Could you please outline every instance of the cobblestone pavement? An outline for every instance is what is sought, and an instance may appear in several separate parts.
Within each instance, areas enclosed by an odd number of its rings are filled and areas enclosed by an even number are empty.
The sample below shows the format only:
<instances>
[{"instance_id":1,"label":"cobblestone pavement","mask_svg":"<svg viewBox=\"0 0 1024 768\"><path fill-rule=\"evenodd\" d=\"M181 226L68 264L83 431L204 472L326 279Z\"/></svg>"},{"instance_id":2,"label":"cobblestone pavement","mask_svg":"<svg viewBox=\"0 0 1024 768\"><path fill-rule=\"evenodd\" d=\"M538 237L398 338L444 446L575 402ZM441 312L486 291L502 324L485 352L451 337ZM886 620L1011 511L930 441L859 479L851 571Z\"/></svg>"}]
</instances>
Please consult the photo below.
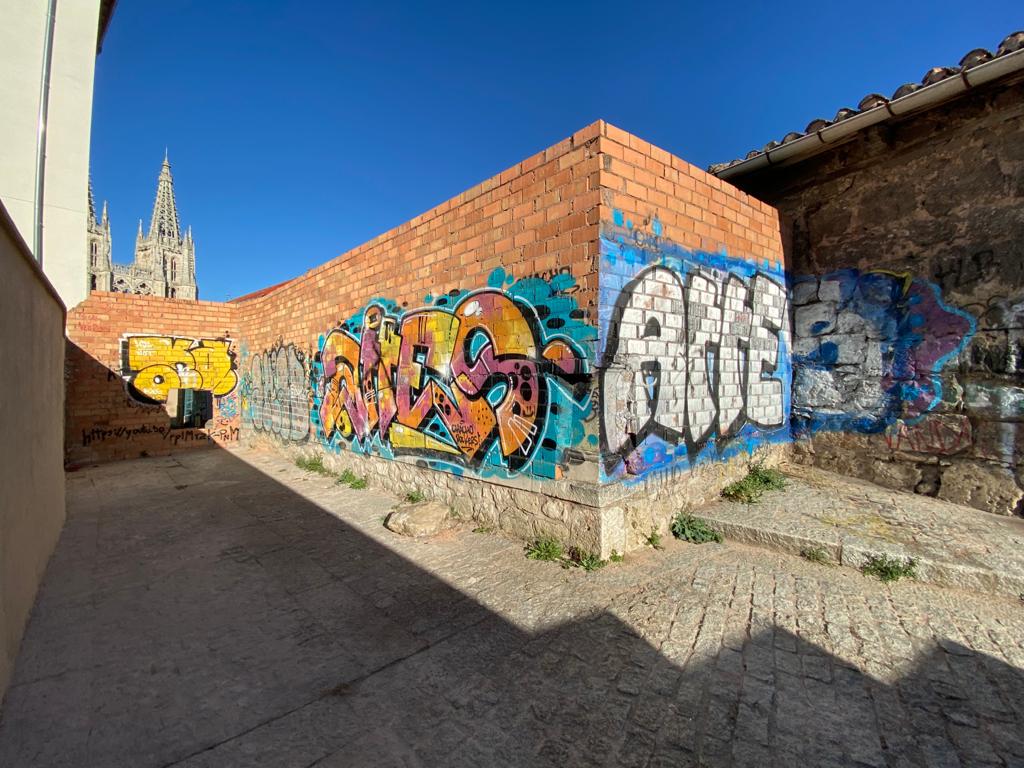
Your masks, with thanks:
<instances>
[{"instance_id":1,"label":"cobblestone pavement","mask_svg":"<svg viewBox=\"0 0 1024 768\"><path fill-rule=\"evenodd\" d=\"M69 475L70 517L44 582L0 720L0 766L226 767L231 766L951 766L1024 766L1024 606L1019 601L903 582L888 587L846 568L831 568L737 544L695 546L673 542L590 574L524 559L521 544L465 528L423 542L397 537L379 523L396 498L375 489L354 491L300 471L275 454L212 450L103 466Z\"/></svg>"},{"instance_id":2,"label":"cobblestone pavement","mask_svg":"<svg viewBox=\"0 0 1024 768\"><path fill-rule=\"evenodd\" d=\"M755 507L722 501L704 508L698 513L726 532L731 539L796 554L810 545L824 550L834 562L859 567L868 555L884 554L917 560L919 580L946 586L957 586L1014 597L1024 593L1024 519L996 515L925 496L886 489L871 483L804 466L794 465L784 467L789 479L784 491L767 493Z\"/></svg>"}]
</instances>

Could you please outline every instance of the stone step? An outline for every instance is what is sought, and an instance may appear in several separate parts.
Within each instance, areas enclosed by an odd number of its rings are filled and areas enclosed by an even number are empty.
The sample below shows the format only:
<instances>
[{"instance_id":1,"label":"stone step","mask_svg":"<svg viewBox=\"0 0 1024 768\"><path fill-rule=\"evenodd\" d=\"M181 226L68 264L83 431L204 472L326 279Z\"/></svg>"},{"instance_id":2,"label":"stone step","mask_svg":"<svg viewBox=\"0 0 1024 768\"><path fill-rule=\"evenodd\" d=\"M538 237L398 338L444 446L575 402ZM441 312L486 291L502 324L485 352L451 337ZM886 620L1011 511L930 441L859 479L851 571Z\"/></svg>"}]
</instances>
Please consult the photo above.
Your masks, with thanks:
<instances>
[{"instance_id":1,"label":"stone step","mask_svg":"<svg viewBox=\"0 0 1024 768\"><path fill-rule=\"evenodd\" d=\"M859 569L870 556L883 554L903 559L912 558L917 562L917 580L932 584L1016 597L1024 596L1024 519L999 516L929 497L896 491L810 467L786 466L788 484L785 490L766 493L757 504L719 501L695 511L731 540L796 555L809 548L819 548L836 564Z\"/></svg>"}]
</instances>

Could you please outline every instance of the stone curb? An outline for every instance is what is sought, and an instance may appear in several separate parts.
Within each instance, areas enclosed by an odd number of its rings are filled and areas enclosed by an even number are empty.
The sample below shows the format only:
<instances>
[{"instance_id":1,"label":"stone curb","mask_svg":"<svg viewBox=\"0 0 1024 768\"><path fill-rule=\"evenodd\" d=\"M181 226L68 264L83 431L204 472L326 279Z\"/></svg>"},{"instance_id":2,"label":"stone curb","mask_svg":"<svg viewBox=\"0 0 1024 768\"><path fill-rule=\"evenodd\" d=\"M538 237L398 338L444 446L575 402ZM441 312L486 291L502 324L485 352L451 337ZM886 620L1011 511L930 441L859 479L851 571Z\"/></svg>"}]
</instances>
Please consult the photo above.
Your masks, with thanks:
<instances>
[{"instance_id":1,"label":"stone curb","mask_svg":"<svg viewBox=\"0 0 1024 768\"><path fill-rule=\"evenodd\" d=\"M904 558L913 557L917 563L917 581L938 586L965 589L991 594L1018 598L1024 594L1024 579L1004 574L994 570L968 565L939 561L913 554L900 545L886 543L873 546L863 540L846 540L838 535L830 539L823 536L803 536L716 517L713 509L703 509L696 513L718 530L729 540L787 554L799 556L802 550L809 547L821 548L836 565L858 569L869 556L885 554Z\"/></svg>"}]
</instances>

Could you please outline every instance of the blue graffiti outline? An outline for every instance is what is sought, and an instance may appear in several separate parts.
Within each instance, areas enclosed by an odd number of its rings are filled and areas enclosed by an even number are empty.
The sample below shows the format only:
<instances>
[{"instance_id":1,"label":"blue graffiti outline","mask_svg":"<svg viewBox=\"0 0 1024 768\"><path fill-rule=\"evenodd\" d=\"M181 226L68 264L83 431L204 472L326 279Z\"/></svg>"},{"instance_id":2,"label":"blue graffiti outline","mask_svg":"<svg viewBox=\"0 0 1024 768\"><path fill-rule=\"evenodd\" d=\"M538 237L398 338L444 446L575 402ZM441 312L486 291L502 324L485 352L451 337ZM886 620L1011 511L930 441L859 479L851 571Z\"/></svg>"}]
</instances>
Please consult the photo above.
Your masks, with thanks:
<instances>
[{"instance_id":1,"label":"blue graffiti outline","mask_svg":"<svg viewBox=\"0 0 1024 768\"><path fill-rule=\"evenodd\" d=\"M717 277L735 275L747 281L757 275L764 275L773 280L789 296L787 277L783 266L765 261L761 265L743 258L730 256L724 247L718 253L692 250L661 236L661 222L655 217L657 228L652 225L653 235L636 229L617 208L613 213L614 226L602 222L600 237L600 274L598 326L601 330L598 343L598 361L604 358L614 306L623 288L642 271L651 266L663 266L683 277L697 270L711 271ZM760 445L786 443L792 440L790 429L792 366L792 354L784 334L779 335L778 363L771 377L783 383L783 421L779 426L760 427L748 421L723 445L719 445L718 430L712 431L703 447L692 458L685 443L669 443L654 435L649 435L633 452L643 452L647 467L639 474L631 474L623 460L609 473L601 462L599 472L600 483L619 482L630 485L714 461L723 461L741 454L751 455Z\"/></svg>"}]
</instances>

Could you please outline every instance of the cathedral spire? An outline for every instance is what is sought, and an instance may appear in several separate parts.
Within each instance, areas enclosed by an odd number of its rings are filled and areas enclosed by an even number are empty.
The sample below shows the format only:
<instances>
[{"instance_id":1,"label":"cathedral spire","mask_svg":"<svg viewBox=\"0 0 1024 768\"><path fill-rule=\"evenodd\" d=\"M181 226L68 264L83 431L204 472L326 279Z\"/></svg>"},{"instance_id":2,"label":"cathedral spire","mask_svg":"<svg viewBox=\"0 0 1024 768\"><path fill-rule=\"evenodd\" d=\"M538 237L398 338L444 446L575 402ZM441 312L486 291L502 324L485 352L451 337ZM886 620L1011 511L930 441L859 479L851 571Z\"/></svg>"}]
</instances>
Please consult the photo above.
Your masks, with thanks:
<instances>
[{"instance_id":1,"label":"cathedral spire","mask_svg":"<svg viewBox=\"0 0 1024 768\"><path fill-rule=\"evenodd\" d=\"M180 228L174 193L170 164L165 149L165 156L159 176L156 195L148 238L171 238L175 241L180 242Z\"/></svg>"},{"instance_id":2,"label":"cathedral spire","mask_svg":"<svg viewBox=\"0 0 1024 768\"><path fill-rule=\"evenodd\" d=\"M94 226L96 222L95 201L91 177L91 173L88 178L88 222L89 226Z\"/></svg>"}]
</instances>

